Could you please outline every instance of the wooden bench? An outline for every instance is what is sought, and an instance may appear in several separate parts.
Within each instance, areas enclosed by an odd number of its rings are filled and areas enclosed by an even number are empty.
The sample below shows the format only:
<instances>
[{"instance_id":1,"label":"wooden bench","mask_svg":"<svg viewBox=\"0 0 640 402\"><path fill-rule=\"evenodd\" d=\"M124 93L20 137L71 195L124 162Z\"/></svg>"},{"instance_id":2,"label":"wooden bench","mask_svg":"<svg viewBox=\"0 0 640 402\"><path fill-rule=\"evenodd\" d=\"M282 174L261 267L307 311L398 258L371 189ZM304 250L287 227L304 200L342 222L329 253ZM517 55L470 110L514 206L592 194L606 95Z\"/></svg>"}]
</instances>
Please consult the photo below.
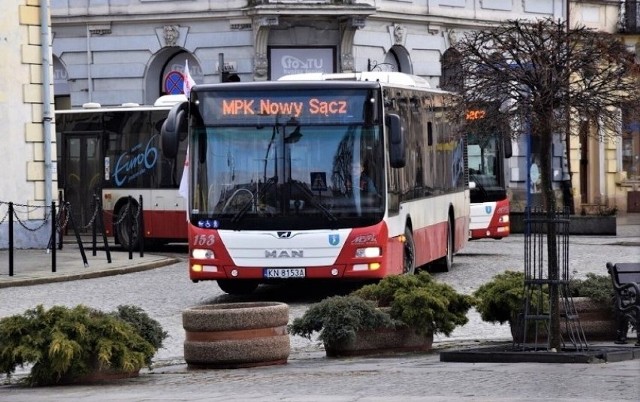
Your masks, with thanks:
<instances>
[{"instance_id":1,"label":"wooden bench","mask_svg":"<svg viewBox=\"0 0 640 402\"><path fill-rule=\"evenodd\" d=\"M615 297L614 304L618 322L617 338L615 343L620 344L626 343L628 329L630 324L635 328L638 339L636 346L640 346L640 263L617 263L615 264L608 262L606 266L612 280Z\"/></svg>"}]
</instances>

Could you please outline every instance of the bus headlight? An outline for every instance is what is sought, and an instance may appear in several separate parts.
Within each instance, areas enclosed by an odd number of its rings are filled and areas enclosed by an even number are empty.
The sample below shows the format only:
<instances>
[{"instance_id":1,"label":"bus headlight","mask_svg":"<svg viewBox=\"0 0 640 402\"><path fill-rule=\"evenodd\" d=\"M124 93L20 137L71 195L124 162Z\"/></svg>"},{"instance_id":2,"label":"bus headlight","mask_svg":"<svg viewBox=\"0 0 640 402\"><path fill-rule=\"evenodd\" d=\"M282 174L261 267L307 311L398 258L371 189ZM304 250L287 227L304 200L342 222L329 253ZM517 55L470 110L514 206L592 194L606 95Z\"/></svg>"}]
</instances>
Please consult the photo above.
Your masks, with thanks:
<instances>
[{"instance_id":1,"label":"bus headlight","mask_svg":"<svg viewBox=\"0 0 640 402\"><path fill-rule=\"evenodd\" d=\"M499 222L504 223L508 223L509 221L509 215L504 215L499 218Z\"/></svg>"},{"instance_id":2,"label":"bus headlight","mask_svg":"<svg viewBox=\"0 0 640 402\"><path fill-rule=\"evenodd\" d=\"M204 249L193 249L191 253L193 259L211 259L215 258L212 250Z\"/></svg>"},{"instance_id":3,"label":"bus headlight","mask_svg":"<svg viewBox=\"0 0 640 402\"><path fill-rule=\"evenodd\" d=\"M368 258L379 257L381 254L381 248L379 247L367 247L365 248L360 248L356 249L356 253L355 254L356 258Z\"/></svg>"}]
</instances>

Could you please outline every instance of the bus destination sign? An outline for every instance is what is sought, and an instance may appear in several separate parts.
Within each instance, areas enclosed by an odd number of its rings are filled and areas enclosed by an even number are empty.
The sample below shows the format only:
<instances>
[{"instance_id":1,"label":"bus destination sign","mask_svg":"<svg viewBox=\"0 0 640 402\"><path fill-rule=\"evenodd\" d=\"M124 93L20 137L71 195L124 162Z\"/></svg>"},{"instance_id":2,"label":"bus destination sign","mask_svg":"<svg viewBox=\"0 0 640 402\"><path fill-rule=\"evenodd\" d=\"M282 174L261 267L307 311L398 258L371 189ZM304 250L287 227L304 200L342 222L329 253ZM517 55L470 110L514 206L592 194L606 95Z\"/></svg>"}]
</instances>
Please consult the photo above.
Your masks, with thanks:
<instances>
[{"instance_id":1,"label":"bus destination sign","mask_svg":"<svg viewBox=\"0 0 640 402\"><path fill-rule=\"evenodd\" d=\"M467 110L465 117L466 120L477 120L482 119L484 118L486 114L485 110L479 109L470 109L472 110Z\"/></svg>"},{"instance_id":2,"label":"bus destination sign","mask_svg":"<svg viewBox=\"0 0 640 402\"><path fill-rule=\"evenodd\" d=\"M337 92L318 94L318 93L299 95L288 91L284 93L216 93L201 104L207 104L205 120L213 124L264 124L274 119L281 118L295 118L301 122L322 124L331 123L363 123L365 113L364 109L366 97L364 92L354 93Z\"/></svg>"},{"instance_id":3,"label":"bus destination sign","mask_svg":"<svg viewBox=\"0 0 640 402\"><path fill-rule=\"evenodd\" d=\"M349 105L347 99L339 99L323 100L315 98L311 98L305 101L283 101L266 98L259 99L222 99L222 115L227 116L243 116L259 114L260 115L283 115L300 117L304 114L329 116L330 115L347 115Z\"/></svg>"}]
</instances>

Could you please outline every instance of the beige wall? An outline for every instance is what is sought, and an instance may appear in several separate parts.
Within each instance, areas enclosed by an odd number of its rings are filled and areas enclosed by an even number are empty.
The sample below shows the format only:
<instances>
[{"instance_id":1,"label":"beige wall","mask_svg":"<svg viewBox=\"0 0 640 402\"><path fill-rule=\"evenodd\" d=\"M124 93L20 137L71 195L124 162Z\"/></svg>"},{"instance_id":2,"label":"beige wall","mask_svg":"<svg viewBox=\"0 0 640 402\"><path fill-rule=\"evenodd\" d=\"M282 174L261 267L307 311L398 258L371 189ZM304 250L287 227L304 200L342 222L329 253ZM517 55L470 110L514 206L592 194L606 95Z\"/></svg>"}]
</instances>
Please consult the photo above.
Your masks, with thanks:
<instances>
[{"instance_id":1,"label":"beige wall","mask_svg":"<svg viewBox=\"0 0 640 402\"><path fill-rule=\"evenodd\" d=\"M0 201L17 203L16 213L28 228L34 228L41 224L44 216L49 214L49 207L45 208L45 198L43 114L43 83L40 17L39 0L17 0L5 5L0 16L0 52L2 59L0 66L0 75L4 78L0 90L0 119L3 129L0 133L2 144L0 155ZM38 233L29 231L17 223L14 227L14 235L17 247L39 247L42 238L48 238L49 233ZM0 248L5 248L7 244L7 228L0 225ZM0 208L0 214L4 215L8 208L4 203ZM55 144L52 144L52 160L55 160ZM28 208L18 206L28 204L42 208ZM58 190L54 188L51 193L56 194Z\"/></svg>"},{"instance_id":2,"label":"beige wall","mask_svg":"<svg viewBox=\"0 0 640 402\"><path fill-rule=\"evenodd\" d=\"M587 199L581 199L580 167L580 143L577 135L573 135L571 139L570 153L575 206L578 214L583 208L588 212L594 212L600 209L616 208L621 214L627 211L627 189L619 185L622 167L619 163L618 153L620 145L619 137L615 139L607 139L603 144L594 139L595 133L591 131L588 145L589 149L588 158ZM572 25L580 24L595 29L613 33L618 32L619 4L615 2L606 3L599 1L572 1L570 7L570 17ZM573 133L577 134L577 128L573 127ZM601 133L608 137L612 133Z\"/></svg>"}]
</instances>

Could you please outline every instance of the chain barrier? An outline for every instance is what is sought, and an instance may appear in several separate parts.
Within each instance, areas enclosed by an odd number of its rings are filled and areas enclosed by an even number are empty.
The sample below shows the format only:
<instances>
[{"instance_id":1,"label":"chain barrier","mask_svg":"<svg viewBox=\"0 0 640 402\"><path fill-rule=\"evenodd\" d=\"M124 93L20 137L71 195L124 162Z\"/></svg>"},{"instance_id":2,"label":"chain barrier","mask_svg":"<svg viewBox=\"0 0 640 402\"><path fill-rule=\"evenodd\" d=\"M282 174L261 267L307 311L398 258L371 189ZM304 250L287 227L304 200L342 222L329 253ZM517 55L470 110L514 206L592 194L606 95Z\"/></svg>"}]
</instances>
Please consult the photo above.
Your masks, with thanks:
<instances>
[{"instance_id":1,"label":"chain barrier","mask_svg":"<svg viewBox=\"0 0 640 402\"><path fill-rule=\"evenodd\" d=\"M130 205L130 204L128 201L125 205L124 209L120 214L120 215L116 221L114 223L115 226L117 226L124 222L124 221L127 217L129 211Z\"/></svg>"},{"instance_id":2,"label":"chain barrier","mask_svg":"<svg viewBox=\"0 0 640 402\"><path fill-rule=\"evenodd\" d=\"M55 250L56 232L60 237L59 249L62 249L62 237L70 223L76 237L85 268L88 263L76 224L73 219L71 204L61 199L59 205L53 203L49 206L41 206L0 201L0 207L7 204L7 209L0 220L0 226L8 220L9 226L9 275L13 277L13 224L14 220L27 231L34 232L43 228L50 222L52 232L47 247L47 254L52 253L52 272L56 272ZM127 219L131 218L136 222L143 217L139 214L142 210L142 198L140 197L139 203L129 200L118 215L118 219L114 221L114 225L120 225ZM113 217L113 213L103 211L98 197L94 202L92 215L87 224L79 227L83 230L94 228L98 221L103 226L102 216L109 214ZM24 216L39 210L41 208L45 209L42 223L34 227L30 227L26 224L27 220ZM105 231L102 226L102 234L107 256L108 263L112 262ZM142 245L141 241L141 257L143 256ZM94 234L94 249L95 247L95 232ZM23 209L19 211L15 208Z\"/></svg>"},{"instance_id":3,"label":"chain barrier","mask_svg":"<svg viewBox=\"0 0 640 402\"><path fill-rule=\"evenodd\" d=\"M131 203L127 202L124 207L118 215L108 211L103 211L104 216L110 216L112 220L114 225L116 226L124 222L126 218L129 211L130 204L136 204L134 206L135 210L132 215L132 218L137 220L140 215L141 209L137 202ZM114 219L114 217L117 218L118 219Z\"/></svg>"},{"instance_id":4,"label":"chain barrier","mask_svg":"<svg viewBox=\"0 0 640 402\"><path fill-rule=\"evenodd\" d=\"M18 223L26 230L31 232L35 232L41 229L48 223L51 213L50 209L47 214L47 210L51 207L49 206L40 206L24 204L19 204L0 201L0 205L13 205L13 215ZM43 219L42 223L37 226L32 228L26 225L25 221L22 220L18 214L16 207L26 208L26 211L20 211L24 214L28 214L33 212L41 208L45 209L44 219ZM9 214L9 208L0 222L1 225L7 218Z\"/></svg>"},{"instance_id":5,"label":"chain barrier","mask_svg":"<svg viewBox=\"0 0 640 402\"><path fill-rule=\"evenodd\" d=\"M50 206L37 206L25 204L19 204L13 203L13 215L18 223L27 231L35 232L43 228L49 221L51 215ZM56 217L56 229L60 234L66 229L71 213L71 205L68 203L61 203L58 207L58 213ZM26 208L26 211L20 211L21 214L29 214L41 208L46 209L42 223L35 227L29 227L23 219L19 215L16 207ZM94 224L100 211L99 205L94 202L94 208L90 219L87 224L80 227L81 230L90 229ZM126 204L124 212L115 223L117 225L123 222L128 212L129 203ZM9 207L0 220L0 226L6 221L9 215ZM137 220L141 208L137 208L134 216ZM0 201L0 206L12 203Z\"/></svg>"},{"instance_id":6,"label":"chain barrier","mask_svg":"<svg viewBox=\"0 0 640 402\"><path fill-rule=\"evenodd\" d=\"M137 207L135 211L134 210L133 219L137 222L139 220L140 212L141 210L140 205L137 205Z\"/></svg>"},{"instance_id":7,"label":"chain barrier","mask_svg":"<svg viewBox=\"0 0 640 402\"><path fill-rule=\"evenodd\" d=\"M89 221L83 228L83 229L87 229L93 226L94 223L98 215L99 209L99 207L96 202L94 209L93 214Z\"/></svg>"},{"instance_id":8,"label":"chain barrier","mask_svg":"<svg viewBox=\"0 0 640 402\"><path fill-rule=\"evenodd\" d=\"M69 220L69 216L70 212L65 204L64 203L59 206L56 222L56 228L57 232L62 234L63 232L66 228Z\"/></svg>"},{"instance_id":9,"label":"chain barrier","mask_svg":"<svg viewBox=\"0 0 640 402\"><path fill-rule=\"evenodd\" d=\"M9 210L8 208L6 212L0 221L0 225L2 225L5 221L6 219L9 215Z\"/></svg>"}]
</instances>

